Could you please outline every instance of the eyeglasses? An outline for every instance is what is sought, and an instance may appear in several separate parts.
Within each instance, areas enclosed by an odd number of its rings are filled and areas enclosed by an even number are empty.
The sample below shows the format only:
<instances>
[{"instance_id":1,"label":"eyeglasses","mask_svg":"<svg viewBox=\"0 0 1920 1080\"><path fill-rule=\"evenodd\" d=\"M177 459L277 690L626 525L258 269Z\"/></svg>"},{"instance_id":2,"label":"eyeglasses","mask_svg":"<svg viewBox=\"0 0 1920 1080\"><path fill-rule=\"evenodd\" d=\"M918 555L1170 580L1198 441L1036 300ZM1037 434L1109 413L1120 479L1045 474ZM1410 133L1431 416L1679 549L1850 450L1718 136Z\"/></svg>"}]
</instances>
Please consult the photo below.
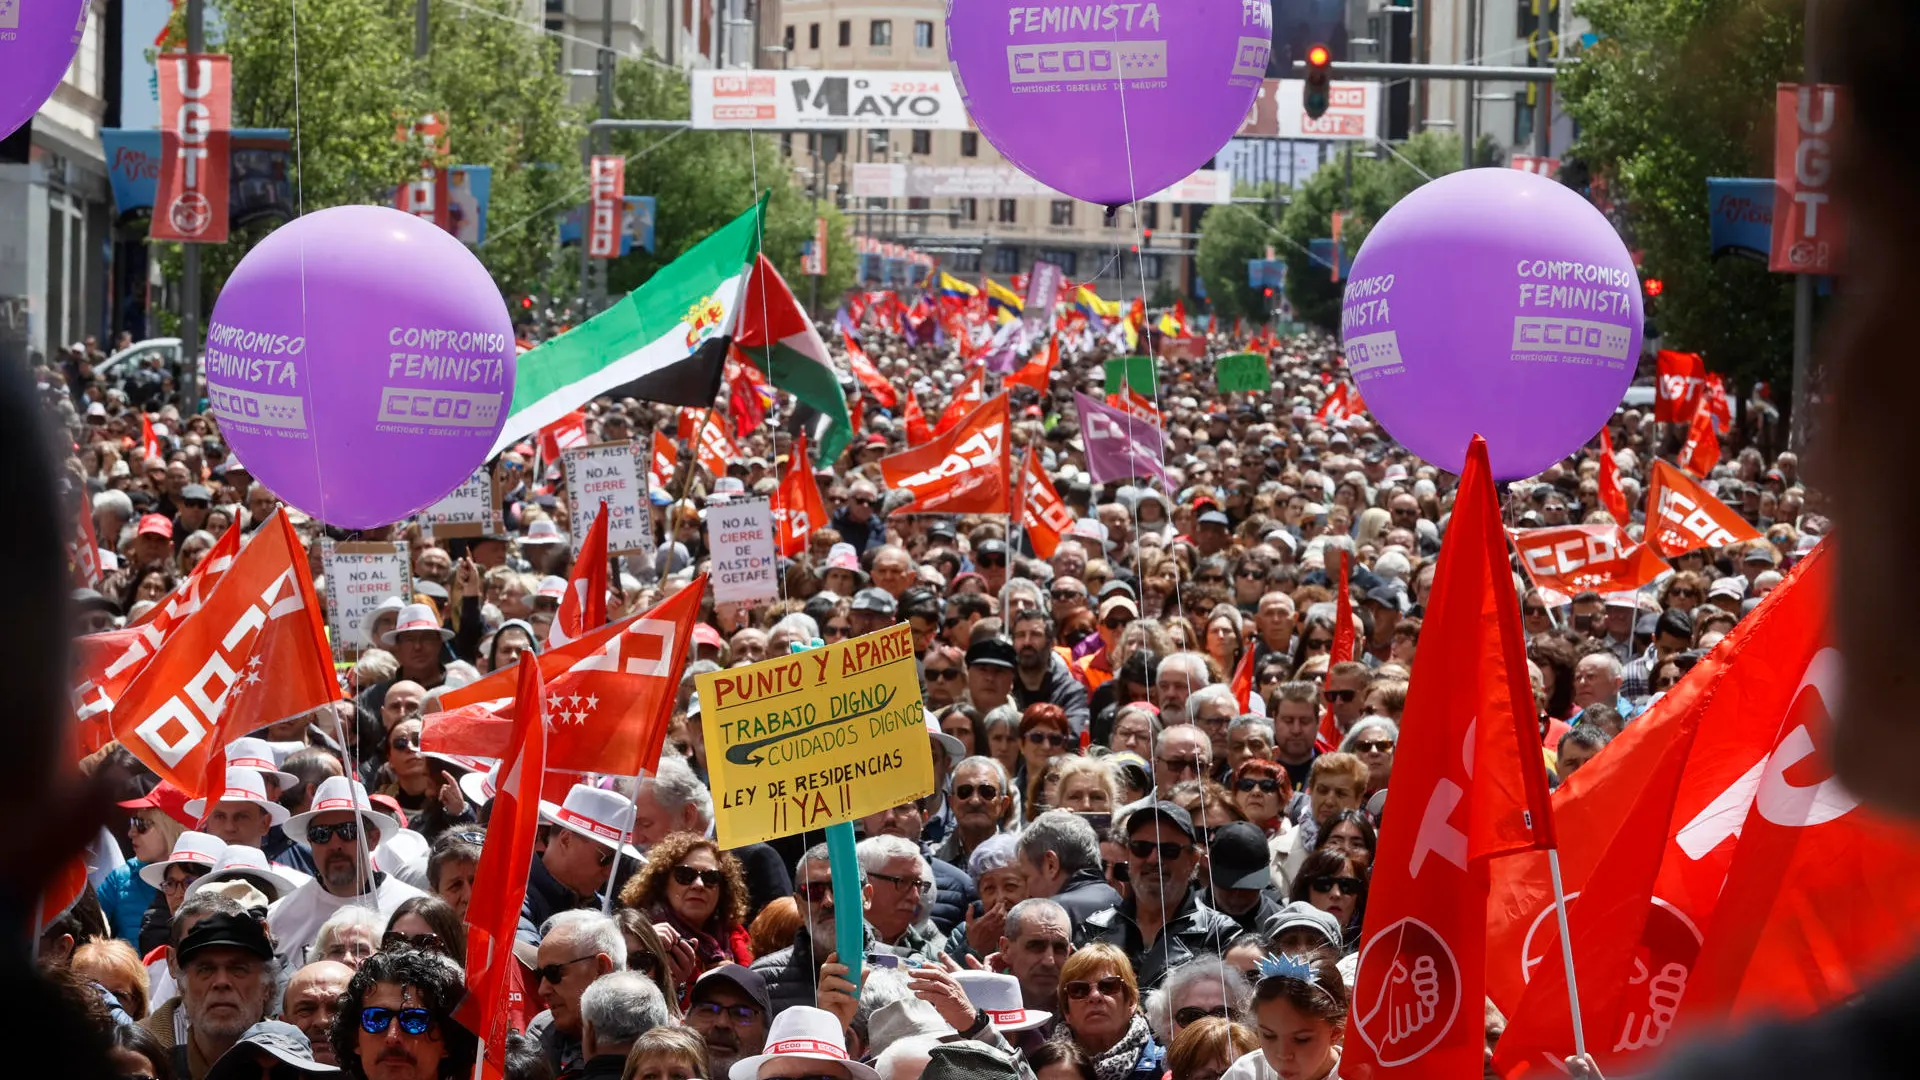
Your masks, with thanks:
<instances>
[{"instance_id":1,"label":"eyeglasses","mask_svg":"<svg viewBox=\"0 0 1920 1080\"><path fill-rule=\"evenodd\" d=\"M761 1011L757 1006L744 1004L728 1006L710 1002L700 1002L692 1005L687 1014L689 1019L697 1017L712 1021L725 1017L731 1018L736 1024L747 1025L759 1022L762 1017Z\"/></svg>"},{"instance_id":2,"label":"eyeglasses","mask_svg":"<svg viewBox=\"0 0 1920 1080\"><path fill-rule=\"evenodd\" d=\"M1077 601L1086 601L1087 593L1071 590L1056 590L1049 593L1052 601L1058 603Z\"/></svg>"},{"instance_id":3,"label":"eyeglasses","mask_svg":"<svg viewBox=\"0 0 1920 1080\"><path fill-rule=\"evenodd\" d=\"M324 959L342 961L349 957L359 960L365 960L377 951L370 942L350 941L336 941L325 950Z\"/></svg>"},{"instance_id":4,"label":"eyeglasses","mask_svg":"<svg viewBox=\"0 0 1920 1080\"><path fill-rule=\"evenodd\" d=\"M983 568L998 568L1006 566L1007 562L1005 556L991 555L982 555L975 558L976 565Z\"/></svg>"},{"instance_id":5,"label":"eyeglasses","mask_svg":"<svg viewBox=\"0 0 1920 1080\"><path fill-rule=\"evenodd\" d=\"M1188 772L1199 773L1203 770L1203 764L1200 758L1194 757L1173 758L1161 757L1158 761L1172 774L1183 774Z\"/></svg>"},{"instance_id":6,"label":"eyeglasses","mask_svg":"<svg viewBox=\"0 0 1920 1080\"><path fill-rule=\"evenodd\" d=\"M1162 861L1171 861L1178 859L1187 846L1179 843L1160 843L1144 840L1129 841L1128 850L1132 857L1138 859L1147 859L1157 857Z\"/></svg>"},{"instance_id":7,"label":"eyeglasses","mask_svg":"<svg viewBox=\"0 0 1920 1080\"><path fill-rule=\"evenodd\" d=\"M823 638L828 639L842 638L847 636L850 632L850 626L829 624L822 629Z\"/></svg>"},{"instance_id":8,"label":"eyeglasses","mask_svg":"<svg viewBox=\"0 0 1920 1080\"><path fill-rule=\"evenodd\" d=\"M408 1035L418 1036L426 1034L432 1023L432 1014L424 1008L413 1008L398 1010L379 1007L367 1007L361 1011L360 1026L366 1033L377 1035L385 1034L397 1018L402 1032Z\"/></svg>"},{"instance_id":9,"label":"eyeglasses","mask_svg":"<svg viewBox=\"0 0 1920 1080\"><path fill-rule=\"evenodd\" d=\"M1129 622L1127 618L1108 619L1102 624L1106 629L1114 631L1120 631L1125 629Z\"/></svg>"},{"instance_id":10,"label":"eyeglasses","mask_svg":"<svg viewBox=\"0 0 1920 1080\"><path fill-rule=\"evenodd\" d=\"M416 751L420 749L422 742L422 736L400 736L390 739L390 746L394 749L406 751Z\"/></svg>"},{"instance_id":11,"label":"eyeglasses","mask_svg":"<svg viewBox=\"0 0 1920 1080\"><path fill-rule=\"evenodd\" d=\"M162 891L169 894L178 893L188 888L203 875L195 874L182 878L176 878L169 876L163 879L161 887Z\"/></svg>"},{"instance_id":12,"label":"eyeglasses","mask_svg":"<svg viewBox=\"0 0 1920 1080\"><path fill-rule=\"evenodd\" d=\"M588 954L571 960L548 965L533 969L533 973L536 977L536 982L549 982L557 985L565 975L565 968L571 965L595 959L598 954Z\"/></svg>"},{"instance_id":13,"label":"eyeglasses","mask_svg":"<svg viewBox=\"0 0 1920 1080\"><path fill-rule=\"evenodd\" d=\"M856 497L849 498L848 501L856 505L869 506L873 506L879 503L877 499L865 497Z\"/></svg>"},{"instance_id":14,"label":"eyeglasses","mask_svg":"<svg viewBox=\"0 0 1920 1080\"><path fill-rule=\"evenodd\" d=\"M1546 607L1523 606L1523 615L1526 617L1544 617L1549 613Z\"/></svg>"},{"instance_id":15,"label":"eyeglasses","mask_svg":"<svg viewBox=\"0 0 1920 1080\"><path fill-rule=\"evenodd\" d=\"M1330 651L1332 647L1332 642L1330 638L1315 638L1310 637L1305 641L1307 651Z\"/></svg>"},{"instance_id":16,"label":"eyeglasses","mask_svg":"<svg viewBox=\"0 0 1920 1080\"><path fill-rule=\"evenodd\" d=\"M407 934L395 931L389 931L384 934L381 942L380 951L386 951L403 948L445 952L444 941L435 933Z\"/></svg>"},{"instance_id":17,"label":"eyeglasses","mask_svg":"<svg viewBox=\"0 0 1920 1080\"><path fill-rule=\"evenodd\" d=\"M671 874L674 882L682 886L691 886L697 882L709 889L718 889L722 883L723 876L720 870L704 870L682 865L673 867Z\"/></svg>"},{"instance_id":18,"label":"eyeglasses","mask_svg":"<svg viewBox=\"0 0 1920 1080\"><path fill-rule=\"evenodd\" d=\"M1243 566L1236 571L1235 576L1241 579L1260 579L1266 577L1266 571L1264 567L1256 566Z\"/></svg>"},{"instance_id":19,"label":"eyeglasses","mask_svg":"<svg viewBox=\"0 0 1920 1080\"><path fill-rule=\"evenodd\" d=\"M1264 778L1244 777L1237 782L1237 789L1242 792L1251 792L1256 790L1266 793L1273 793L1278 791L1279 785L1277 778Z\"/></svg>"},{"instance_id":20,"label":"eyeglasses","mask_svg":"<svg viewBox=\"0 0 1920 1080\"><path fill-rule=\"evenodd\" d=\"M465 830L445 834L465 843L483 845L485 840L485 833L479 830Z\"/></svg>"},{"instance_id":21,"label":"eyeglasses","mask_svg":"<svg viewBox=\"0 0 1920 1080\"><path fill-rule=\"evenodd\" d=\"M866 875L871 879L886 882L900 889L916 892L923 892L929 887L929 883L921 879L882 874L875 872L870 872Z\"/></svg>"},{"instance_id":22,"label":"eyeglasses","mask_svg":"<svg viewBox=\"0 0 1920 1080\"><path fill-rule=\"evenodd\" d=\"M1322 893L1330 893L1337 888L1346 896L1357 896L1364 884L1358 877L1323 875L1311 879L1310 884L1312 891Z\"/></svg>"},{"instance_id":23,"label":"eyeglasses","mask_svg":"<svg viewBox=\"0 0 1920 1080\"><path fill-rule=\"evenodd\" d=\"M1175 1022L1184 1027L1194 1024L1205 1018L1212 1017L1229 1018L1231 1014L1229 1008L1224 1004L1219 1006L1209 1007L1189 1006L1177 1010L1174 1014Z\"/></svg>"},{"instance_id":24,"label":"eyeglasses","mask_svg":"<svg viewBox=\"0 0 1920 1080\"><path fill-rule=\"evenodd\" d=\"M306 831L309 845L326 844L336 838L344 842L354 842L358 839L359 831L357 822L347 822L334 825L309 824Z\"/></svg>"},{"instance_id":25,"label":"eyeglasses","mask_svg":"<svg viewBox=\"0 0 1920 1080\"><path fill-rule=\"evenodd\" d=\"M963 676L959 669L949 667L937 668L927 667L925 671L926 678L931 681L960 680Z\"/></svg>"},{"instance_id":26,"label":"eyeglasses","mask_svg":"<svg viewBox=\"0 0 1920 1080\"><path fill-rule=\"evenodd\" d=\"M128 821L128 830L130 834L135 835L143 834L155 827L152 823L143 817L135 816Z\"/></svg>"},{"instance_id":27,"label":"eyeglasses","mask_svg":"<svg viewBox=\"0 0 1920 1080\"><path fill-rule=\"evenodd\" d=\"M1320 693L1324 701L1330 704L1336 703L1345 704L1353 702L1357 696L1357 691L1350 689L1346 690L1324 690Z\"/></svg>"},{"instance_id":28,"label":"eyeglasses","mask_svg":"<svg viewBox=\"0 0 1920 1080\"><path fill-rule=\"evenodd\" d=\"M1035 730L1027 733L1025 737L1027 742L1034 745L1044 745L1052 747L1059 747L1064 745L1066 736L1057 732L1046 732Z\"/></svg>"},{"instance_id":29,"label":"eyeglasses","mask_svg":"<svg viewBox=\"0 0 1920 1080\"><path fill-rule=\"evenodd\" d=\"M1225 578L1224 574L1214 572L1195 576L1194 581L1198 584L1225 584Z\"/></svg>"},{"instance_id":30,"label":"eyeglasses","mask_svg":"<svg viewBox=\"0 0 1920 1080\"><path fill-rule=\"evenodd\" d=\"M1356 743L1354 748L1362 753L1384 753L1394 750L1395 742L1390 739L1379 739L1377 740L1363 740Z\"/></svg>"},{"instance_id":31,"label":"eyeglasses","mask_svg":"<svg viewBox=\"0 0 1920 1080\"><path fill-rule=\"evenodd\" d=\"M970 801L977 795L981 801L990 801L998 797L999 791L997 785L984 784L959 784L955 786L953 792L955 799L962 801Z\"/></svg>"},{"instance_id":32,"label":"eyeglasses","mask_svg":"<svg viewBox=\"0 0 1920 1080\"><path fill-rule=\"evenodd\" d=\"M1676 587L1668 591L1668 596L1674 599L1687 598L1691 597L1697 599L1701 598L1702 594L1700 590L1689 587Z\"/></svg>"},{"instance_id":33,"label":"eyeglasses","mask_svg":"<svg viewBox=\"0 0 1920 1080\"><path fill-rule=\"evenodd\" d=\"M832 882L809 882L797 884L795 888L795 896L808 903L818 904L832 899Z\"/></svg>"},{"instance_id":34,"label":"eyeglasses","mask_svg":"<svg viewBox=\"0 0 1920 1080\"><path fill-rule=\"evenodd\" d=\"M1083 980L1076 980L1066 983L1064 988L1069 999L1077 1001L1085 1000L1095 992L1110 999L1119 999L1125 988L1124 980L1116 976L1106 976L1093 981Z\"/></svg>"}]
</instances>

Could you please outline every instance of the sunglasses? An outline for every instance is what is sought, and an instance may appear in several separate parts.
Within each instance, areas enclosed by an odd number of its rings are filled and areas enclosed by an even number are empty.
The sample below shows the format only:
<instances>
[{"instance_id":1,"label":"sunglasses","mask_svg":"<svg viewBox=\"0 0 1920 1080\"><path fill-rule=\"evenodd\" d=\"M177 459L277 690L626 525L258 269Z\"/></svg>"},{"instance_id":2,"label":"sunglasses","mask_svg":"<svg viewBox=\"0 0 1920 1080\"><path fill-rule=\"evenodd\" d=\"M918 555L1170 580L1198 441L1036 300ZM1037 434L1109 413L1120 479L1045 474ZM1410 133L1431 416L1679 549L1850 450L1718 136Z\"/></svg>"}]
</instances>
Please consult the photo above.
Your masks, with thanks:
<instances>
[{"instance_id":1,"label":"sunglasses","mask_svg":"<svg viewBox=\"0 0 1920 1080\"><path fill-rule=\"evenodd\" d=\"M1522 608L1524 617L1545 617L1548 613L1547 608L1543 607L1538 607L1526 606Z\"/></svg>"},{"instance_id":2,"label":"sunglasses","mask_svg":"<svg viewBox=\"0 0 1920 1080\"><path fill-rule=\"evenodd\" d=\"M1106 629L1116 631L1124 630L1128 624L1129 620L1122 618L1106 620L1103 624Z\"/></svg>"},{"instance_id":3,"label":"sunglasses","mask_svg":"<svg viewBox=\"0 0 1920 1080\"><path fill-rule=\"evenodd\" d=\"M845 638L850 632L850 627L846 626L838 626L830 624L822 628L822 637L826 639Z\"/></svg>"},{"instance_id":4,"label":"sunglasses","mask_svg":"<svg viewBox=\"0 0 1920 1080\"><path fill-rule=\"evenodd\" d=\"M855 497L848 500L850 502L858 505L867 506L873 506L877 504L878 500L872 498L860 497Z\"/></svg>"},{"instance_id":5,"label":"sunglasses","mask_svg":"<svg viewBox=\"0 0 1920 1080\"><path fill-rule=\"evenodd\" d=\"M1386 739L1378 740L1361 740L1354 745L1358 751L1364 753L1385 753L1393 750L1395 746L1395 741Z\"/></svg>"},{"instance_id":6,"label":"sunglasses","mask_svg":"<svg viewBox=\"0 0 1920 1080\"><path fill-rule=\"evenodd\" d=\"M1346 896L1357 896L1363 886L1363 882L1358 877L1323 875L1311 879L1310 884L1312 891L1320 893L1330 893L1337 888Z\"/></svg>"},{"instance_id":7,"label":"sunglasses","mask_svg":"<svg viewBox=\"0 0 1920 1080\"><path fill-rule=\"evenodd\" d=\"M444 944L439 935L433 933L415 934L407 934L395 931L389 931L383 935L380 951L386 951L404 948L445 952Z\"/></svg>"},{"instance_id":8,"label":"sunglasses","mask_svg":"<svg viewBox=\"0 0 1920 1080\"><path fill-rule=\"evenodd\" d=\"M1226 579L1224 575L1219 573L1209 573L1196 576L1194 580L1198 584L1224 584Z\"/></svg>"},{"instance_id":9,"label":"sunglasses","mask_svg":"<svg viewBox=\"0 0 1920 1080\"><path fill-rule=\"evenodd\" d=\"M1170 772L1176 774L1183 774L1189 772L1198 773L1202 771L1202 761L1194 756L1184 758L1159 758L1159 762Z\"/></svg>"},{"instance_id":10,"label":"sunglasses","mask_svg":"<svg viewBox=\"0 0 1920 1080\"><path fill-rule=\"evenodd\" d=\"M975 561L978 566L985 568L998 568L1006 566L1007 562L1004 556L991 555L976 557Z\"/></svg>"},{"instance_id":11,"label":"sunglasses","mask_svg":"<svg viewBox=\"0 0 1920 1080\"><path fill-rule=\"evenodd\" d=\"M1106 976L1093 981L1083 980L1076 980L1066 983L1064 988L1070 1000L1078 1001L1085 1000L1096 992L1106 998L1119 999L1125 988L1124 980L1116 976Z\"/></svg>"},{"instance_id":12,"label":"sunglasses","mask_svg":"<svg viewBox=\"0 0 1920 1080\"><path fill-rule=\"evenodd\" d=\"M1332 647L1332 642L1330 638L1308 638L1306 641L1306 647L1308 651L1330 651Z\"/></svg>"},{"instance_id":13,"label":"sunglasses","mask_svg":"<svg viewBox=\"0 0 1920 1080\"><path fill-rule=\"evenodd\" d=\"M1122 862L1115 862L1107 867L1109 880L1116 883L1126 883L1130 881L1130 869L1129 864Z\"/></svg>"},{"instance_id":14,"label":"sunglasses","mask_svg":"<svg viewBox=\"0 0 1920 1080\"><path fill-rule=\"evenodd\" d=\"M1132 857L1138 859L1147 859L1157 857L1162 861L1172 861L1179 858L1182 852L1186 850L1188 845L1177 843L1160 843L1144 840L1129 841L1128 850Z\"/></svg>"},{"instance_id":15,"label":"sunglasses","mask_svg":"<svg viewBox=\"0 0 1920 1080\"><path fill-rule=\"evenodd\" d=\"M1337 703L1344 704L1351 703L1357 696L1357 690L1323 690L1321 695L1324 701L1330 704Z\"/></svg>"},{"instance_id":16,"label":"sunglasses","mask_svg":"<svg viewBox=\"0 0 1920 1080\"><path fill-rule=\"evenodd\" d=\"M929 668L925 669L926 678L931 681L960 680L963 676L959 670L952 668Z\"/></svg>"},{"instance_id":17,"label":"sunglasses","mask_svg":"<svg viewBox=\"0 0 1920 1080\"><path fill-rule=\"evenodd\" d=\"M1259 778L1247 777L1238 781L1237 789L1242 792L1251 792L1256 790L1267 793L1276 793L1280 787L1277 778Z\"/></svg>"},{"instance_id":18,"label":"sunglasses","mask_svg":"<svg viewBox=\"0 0 1920 1080\"><path fill-rule=\"evenodd\" d=\"M360 1025L367 1034L380 1035L385 1034L397 1018L403 1034L418 1036L426 1034L432 1023L432 1014L424 1008L412 1008L397 1010L379 1007L368 1007L361 1010Z\"/></svg>"},{"instance_id":19,"label":"sunglasses","mask_svg":"<svg viewBox=\"0 0 1920 1080\"><path fill-rule=\"evenodd\" d=\"M393 749L409 751L418 751L422 744L422 738L418 736L408 737L403 736L394 738L389 742Z\"/></svg>"},{"instance_id":20,"label":"sunglasses","mask_svg":"<svg viewBox=\"0 0 1920 1080\"><path fill-rule=\"evenodd\" d=\"M326 844L336 838L344 842L356 842L359 836L358 822L347 822L329 826L313 824L307 825L307 837L309 845Z\"/></svg>"},{"instance_id":21,"label":"sunglasses","mask_svg":"<svg viewBox=\"0 0 1920 1080\"><path fill-rule=\"evenodd\" d=\"M977 795L981 801L990 801L998 797L999 791L996 785L988 784L960 784L955 786L953 793L955 798L960 801L970 801Z\"/></svg>"},{"instance_id":22,"label":"sunglasses","mask_svg":"<svg viewBox=\"0 0 1920 1080\"><path fill-rule=\"evenodd\" d=\"M145 818L135 816L128 821L128 830L130 834L135 835L144 834L155 826Z\"/></svg>"},{"instance_id":23,"label":"sunglasses","mask_svg":"<svg viewBox=\"0 0 1920 1080\"><path fill-rule=\"evenodd\" d=\"M1266 570L1262 567L1250 566L1248 567L1243 567L1236 571L1235 577L1242 579L1260 579L1266 577Z\"/></svg>"},{"instance_id":24,"label":"sunglasses","mask_svg":"<svg viewBox=\"0 0 1920 1080\"><path fill-rule=\"evenodd\" d=\"M536 983L543 982L557 984L565 977L565 969L571 965L595 959L598 954L590 954L567 961L556 963L533 969L533 973L536 977Z\"/></svg>"},{"instance_id":25,"label":"sunglasses","mask_svg":"<svg viewBox=\"0 0 1920 1080\"><path fill-rule=\"evenodd\" d=\"M1212 1017L1229 1018L1231 1014L1228 1007L1224 1005L1208 1007L1189 1006L1179 1009L1174 1014L1175 1022L1184 1027L1194 1024L1205 1018Z\"/></svg>"},{"instance_id":26,"label":"sunglasses","mask_svg":"<svg viewBox=\"0 0 1920 1080\"><path fill-rule=\"evenodd\" d=\"M757 1022L761 1017L761 1011L757 1006L744 1004L729 1006L711 1002L693 1003L687 1014L689 1019L697 1017L713 1021L725 1016L731 1018L737 1025L748 1025Z\"/></svg>"},{"instance_id":27,"label":"sunglasses","mask_svg":"<svg viewBox=\"0 0 1920 1080\"><path fill-rule=\"evenodd\" d=\"M720 870L702 870L682 865L673 867L671 874L674 882L682 886L691 886L697 882L709 889L718 889L724 879Z\"/></svg>"},{"instance_id":28,"label":"sunglasses","mask_svg":"<svg viewBox=\"0 0 1920 1080\"><path fill-rule=\"evenodd\" d=\"M1058 603L1077 601L1084 601L1088 598L1086 593L1069 590L1054 591L1049 594L1052 601Z\"/></svg>"},{"instance_id":29,"label":"sunglasses","mask_svg":"<svg viewBox=\"0 0 1920 1080\"><path fill-rule=\"evenodd\" d=\"M1035 745L1044 745L1052 747L1059 747L1065 744L1065 736L1056 732L1044 732L1036 730L1028 732L1025 738L1028 743Z\"/></svg>"},{"instance_id":30,"label":"sunglasses","mask_svg":"<svg viewBox=\"0 0 1920 1080\"><path fill-rule=\"evenodd\" d=\"M1692 598L1699 599L1702 595L1701 591L1693 588L1675 588L1669 591L1669 597L1674 598Z\"/></svg>"}]
</instances>

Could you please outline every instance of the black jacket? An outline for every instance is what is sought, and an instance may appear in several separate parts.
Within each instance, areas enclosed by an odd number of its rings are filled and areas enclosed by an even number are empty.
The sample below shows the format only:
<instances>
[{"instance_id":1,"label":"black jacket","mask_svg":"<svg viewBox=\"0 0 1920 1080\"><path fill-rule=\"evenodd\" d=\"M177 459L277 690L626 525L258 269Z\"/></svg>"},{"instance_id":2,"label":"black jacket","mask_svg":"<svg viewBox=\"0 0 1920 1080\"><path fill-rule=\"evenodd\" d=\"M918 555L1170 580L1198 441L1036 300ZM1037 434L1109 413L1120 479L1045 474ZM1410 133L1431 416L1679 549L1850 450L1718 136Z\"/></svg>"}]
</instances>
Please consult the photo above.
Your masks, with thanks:
<instances>
[{"instance_id":1,"label":"black jacket","mask_svg":"<svg viewBox=\"0 0 1920 1080\"><path fill-rule=\"evenodd\" d=\"M928 851L927 858L932 869L935 885L935 897L928 915L942 934L951 935L956 927L964 921L968 908L979 899L975 885L966 872L951 864L935 858Z\"/></svg>"},{"instance_id":2,"label":"black jacket","mask_svg":"<svg viewBox=\"0 0 1920 1080\"><path fill-rule=\"evenodd\" d=\"M816 949L811 941L809 928L803 925L797 933L793 945L754 960L750 969L764 979L774 1015L793 1006L815 1004L818 968L836 948L831 942L823 942ZM886 945L877 940L871 925L864 925L865 941L864 952L868 954L883 952L899 955L909 955L911 951Z\"/></svg>"},{"instance_id":3,"label":"black jacket","mask_svg":"<svg viewBox=\"0 0 1920 1080\"><path fill-rule=\"evenodd\" d=\"M619 1080L623 1073L627 1056L619 1054L599 1054L580 1063L578 1067L568 1071L562 1075L562 1080Z\"/></svg>"},{"instance_id":4,"label":"black jacket","mask_svg":"<svg viewBox=\"0 0 1920 1080\"><path fill-rule=\"evenodd\" d=\"M546 869L542 858L536 857L531 865L517 933L519 939L535 945L539 944L541 928L549 918L560 912L586 906L593 898L582 898L552 876Z\"/></svg>"},{"instance_id":5,"label":"black jacket","mask_svg":"<svg viewBox=\"0 0 1920 1080\"><path fill-rule=\"evenodd\" d=\"M1168 971L1200 953L1219 953L1241 929L1234 920L1201 904L1195 890L1189 889L1188 894L1149 947L1134 920L1135 904L1131 898L1120 905L1095 914L1087 919L1084 944L1097 942L1117 946L1132 959L1141 991L1158 988Z\"/></svg>"},{"instance_id":6,"label":"black jacket","mask_svg":"<svg viewBox=\"0 0 1920 1080\"><path fill-rule=\"evenodd\" d=\"M749 896L749 910L745 923L750 924L761 910L778 898L792 895L794 891L789 866L776 849L766 843L755 843L729 850L731 854L740 862L746 882Z\"/></svg>"},{"instance_id":7,"label":"black jacket","mask_svg":"<svg viewBox=\"0 0 1920 1080\"><path fill-rule=\"evenodd\" d=\"M1076 734L1086 730L1091 722L1086 688L1068 669L1066 661L1056 652L1048 653L1049 663L1039 689L1028 691L1016 669L1012 692L1013 700L1022 711L1036 703L1049 703L1057 705L1066 712L1071 731Z\"/></svg>"},{"instance_id":8,"label":"black jacket","mask_svg":"<svg viewBox=\"0 0 1920 1080\"><path fill-rule=\"evenodd\" d=\"M1084 944L1083 934L1086 920L1095 913L1115 907L1121 903L1122 897L1105 879L1100 870L1095 868L1082 868L1071 875L1063 885L1061 891L1051 898L1066 911L1075 930L1076 944Z\"/></svg>"}]
</instances>

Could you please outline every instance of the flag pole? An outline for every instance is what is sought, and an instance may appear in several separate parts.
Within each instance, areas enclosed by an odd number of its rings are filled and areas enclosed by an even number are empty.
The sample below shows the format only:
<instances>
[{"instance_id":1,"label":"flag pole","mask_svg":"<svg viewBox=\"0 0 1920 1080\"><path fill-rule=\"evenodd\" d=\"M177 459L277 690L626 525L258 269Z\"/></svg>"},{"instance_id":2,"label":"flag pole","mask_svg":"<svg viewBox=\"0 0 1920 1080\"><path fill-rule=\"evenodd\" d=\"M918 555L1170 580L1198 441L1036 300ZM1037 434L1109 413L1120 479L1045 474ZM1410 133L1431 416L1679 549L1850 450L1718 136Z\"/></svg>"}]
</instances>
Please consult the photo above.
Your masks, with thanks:
<instances>
[{"instance_id":1,"label":"flag pole","mask_svg":"<svg viewBox=\"0 0 1920 1080\"><path fill-rule=\"evenodd\" d=\"M1587 1053L1584 1036L1584 1031L1567 916L1567 901L1564 891L1557 846L1547 850L1568 993L1576 1056L1585 1057Z\"/></svg>"},{"instance_id":2,"label":"flag pole","mask_svg":"<svg viewBox=\"0 0 1920 1080\"><path fill-rule=\"evenodd\" d=\"M611 860L608 881L603 893L602 914L611 917L614 897L614 886L619 874L620 864L624 854L620 845L614 847L614 856ZM630 815L637 815L637 790L644 777L633 777L633 783L629 791L629 803ZM630 839L633 835L630 828L627 835Z\"/></svg>"}]
</instances>

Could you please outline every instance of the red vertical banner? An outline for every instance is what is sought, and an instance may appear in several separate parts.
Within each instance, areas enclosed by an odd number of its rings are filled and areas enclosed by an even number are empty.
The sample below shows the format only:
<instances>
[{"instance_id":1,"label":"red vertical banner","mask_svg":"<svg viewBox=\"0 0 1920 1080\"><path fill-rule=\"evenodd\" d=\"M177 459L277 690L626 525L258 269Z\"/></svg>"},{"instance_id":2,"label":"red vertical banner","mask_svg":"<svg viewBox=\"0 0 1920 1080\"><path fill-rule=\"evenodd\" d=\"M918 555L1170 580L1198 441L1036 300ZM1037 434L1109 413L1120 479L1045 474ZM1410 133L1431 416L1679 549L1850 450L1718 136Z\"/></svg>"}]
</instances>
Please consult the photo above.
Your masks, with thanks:
<instances>
[{"instance_id":1,"label":"red vertical banner","mask_svg":"<svg viewBox=\"0 0 1920 1080\"><path fill-rule=\"evenodd\" d=\"M589 257L611 259L619 256L624 203L624 159L616 155L596 155L590 160L589 217L586 239Z\"/></svg>"},{"instance_id":2,"label":"red vertical banner","mask_svg":"<svg viewBox=\"0 0 1920 1080\"><path fill-rule=\"evenodd\" d=\"M1845 128L1851 102L1845 87L1829 84L1780 84L1776 90L1775 201L1769 269L1773 272L1831 274L1837 271L1844 249L1844 227L1833 201L1834 170L1832 160L1836 139Z\"/></svg>"},{"instance_id":3,"label":"red vertical banner","mask_svg":"<svg viewBox=\"0 0 1920 1080\"><path fill-rule=\"evenodd\" d=\"M161 161L150 236L156 240L202 243L224 243L228 237L229 135L232 125L230 56L168 52L158 59L157 70L161 132Z\"/></svg>"},{"instance_id":4,"label":"red vertical banner","mask_svg":"<svg viewBox=\"0 0 1920 1080\"><path fill-rule=\"evenodd\" d=\"M827 243L828 235L827 222L824 217L816 217L811 247L801 258L802 273L809 276L825 276L827 272Z\"/></svg>"},{"instance_id":5,"label":"red vertical banner","mask_svg":"<svg viewBox=\"0 0 1920 1080\"><path fill-rule=\"evenodd\" d=\"M418 173L399 188L396 197L396 208L428 221L439 227L451 231L451 223L447 165L450 155L445 122L438 114L428 113L396 129L396 140L404 142L410 137L419 140L427 152Z\"/></svg>"},{"instance_id":6,"label":"red vertical banner","mask_svg":"<svg viewBox=\"0 0 1920 1080\"><path fill-rule=\"evenodd\" d=\"M1341 267L1344 260L1342 256L1342 243L1345 221L1349 214L1344 211L1333 211L1331 215L1331 234L1333 257L1330 269L1330 281L1338 284L1341 280Z\"/></svg>"}]
</instances>

